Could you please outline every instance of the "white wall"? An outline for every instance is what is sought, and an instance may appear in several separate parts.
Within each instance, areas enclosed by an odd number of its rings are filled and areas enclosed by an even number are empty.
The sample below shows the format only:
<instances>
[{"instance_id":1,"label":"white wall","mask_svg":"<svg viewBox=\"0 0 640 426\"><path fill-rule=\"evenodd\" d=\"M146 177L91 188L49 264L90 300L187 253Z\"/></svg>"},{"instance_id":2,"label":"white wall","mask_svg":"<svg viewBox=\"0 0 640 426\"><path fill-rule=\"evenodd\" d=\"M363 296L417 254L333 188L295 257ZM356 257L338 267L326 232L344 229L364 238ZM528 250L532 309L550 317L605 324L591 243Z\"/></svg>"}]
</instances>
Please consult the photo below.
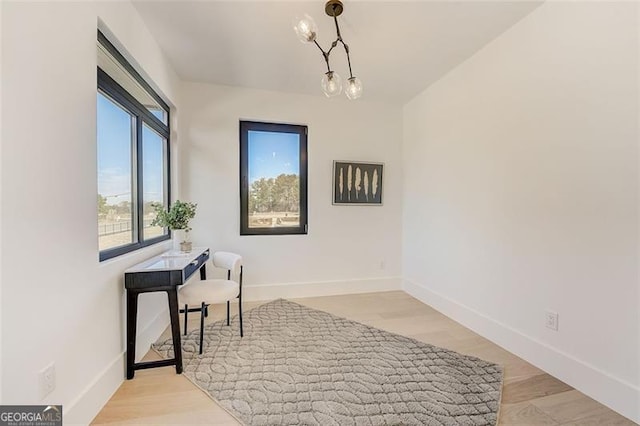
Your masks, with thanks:
<instances>
[{"instance_id":1,"label":"white wall","mask_svg":"<svg viewBox=\"0 0 640 426\"><path fill-rule=\"evenodd\" d=\"M181 164L182 192L185 198L198 203L198 211L193 226L193 239L198 245L205 244L216 250L230 250L239 252L246 258L246 296L250 299L264 299L394 289L400 289L401 205L401 148L402 114L401 107L336 99L203 84L185 83L181 92L181 119L179 133L185 148ZM239 236L239 123L240 119L308 125L308 182L309 234L301 236ZM385 162L383 206L332 206L332 160L356 160Z\"/></svg>"},{"instance_id":2,"label":"white wall","mask_svg":"<svg viewBox=\"0 0 640 426\"><path fill-rule=\"evenodd\" d=\"M88 423L124 378L125 321L123 271L129 266L165 249L169 242L99 264L96 228L96 28L100 19L171 101L175 99L177 79L131 4L123 2L3 2L2 25L3 60L2 67L2 277L2 391L4 404L62 403L65 410L65 423ZM165 295L142 296L138 324L141 349L148 350L149 339L155 339L168 322ZM37 371L55 361L57 377L57 389L42 401L39 397Z\"/></svg>"},{"instance_id":3,"label":"white wall","mask_svg":"<svg viewBox=\"0 0 640 426\"><path fill-rule=\"evenodd\" d=\"M510 350L634 420L640 422L640 380L638 270L638 19L636 3L586 2L547 2L405 106L403 154L403 270L406 290ZM544 310L559 312L559 332L544 328Z\"/></svg>"}]
</instances>

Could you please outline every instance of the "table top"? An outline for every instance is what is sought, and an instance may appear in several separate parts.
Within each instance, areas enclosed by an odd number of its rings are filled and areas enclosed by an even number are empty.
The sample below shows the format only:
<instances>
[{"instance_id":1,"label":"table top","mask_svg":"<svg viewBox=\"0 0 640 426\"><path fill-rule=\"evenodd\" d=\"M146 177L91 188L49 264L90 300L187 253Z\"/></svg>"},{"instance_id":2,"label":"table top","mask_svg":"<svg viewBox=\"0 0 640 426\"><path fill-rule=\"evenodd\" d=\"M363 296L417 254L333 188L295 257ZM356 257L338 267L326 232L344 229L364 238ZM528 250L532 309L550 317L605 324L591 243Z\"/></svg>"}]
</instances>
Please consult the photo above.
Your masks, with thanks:
<instances>
[{"instance_id":1,"label":"table top","mask_svg":"<svg viewBox=\"0 0 640 426\"><path fill-rule=\"evenodd\" d=\"M195 259L196 259L210 249L207 247L194 247L190 252L186 253L179 251L171 250L137 264L125 270L125 274L128 273L151 272L161 271L182 270Z\"/></svg>"}]
</instances>

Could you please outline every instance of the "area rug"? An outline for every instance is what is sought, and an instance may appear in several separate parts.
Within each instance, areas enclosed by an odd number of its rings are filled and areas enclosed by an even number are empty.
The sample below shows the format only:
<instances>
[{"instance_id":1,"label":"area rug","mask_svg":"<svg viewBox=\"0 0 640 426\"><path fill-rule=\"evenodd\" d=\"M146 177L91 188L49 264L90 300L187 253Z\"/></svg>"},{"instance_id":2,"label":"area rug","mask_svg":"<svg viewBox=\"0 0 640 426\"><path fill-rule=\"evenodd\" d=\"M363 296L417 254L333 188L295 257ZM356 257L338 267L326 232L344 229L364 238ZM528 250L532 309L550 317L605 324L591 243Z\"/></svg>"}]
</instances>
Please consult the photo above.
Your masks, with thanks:
<instances>
[{"instance_id":1,"label":"area rug","mask_svg":"<svg viewBox=\"0 0 640 426\"><path fill-rule=\"evenodd\" d=\"M192 330L183 340L184 374L245 425L370 425L495 425L500 402L503 369L498 365L381 330L284 300L276 300L255 308L244 315L244 337L240 338L236 317L229 327L224 320L206 326L203 355L198 354L199 330ZM154 343L153 348L164 358L173 358L172 340Z\"/></svg>"}]
</instances>

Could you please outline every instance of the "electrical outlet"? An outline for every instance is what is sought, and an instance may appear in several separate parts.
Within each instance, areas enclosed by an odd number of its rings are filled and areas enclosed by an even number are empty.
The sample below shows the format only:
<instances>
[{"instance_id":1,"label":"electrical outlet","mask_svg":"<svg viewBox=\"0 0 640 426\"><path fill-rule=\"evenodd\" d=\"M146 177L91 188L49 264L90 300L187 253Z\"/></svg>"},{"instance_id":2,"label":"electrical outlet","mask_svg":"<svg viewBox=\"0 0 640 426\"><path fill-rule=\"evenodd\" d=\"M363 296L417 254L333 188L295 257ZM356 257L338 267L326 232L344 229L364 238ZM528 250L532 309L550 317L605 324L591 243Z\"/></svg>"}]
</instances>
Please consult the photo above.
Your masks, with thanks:
<instances>
[{"instance_id":1,"label":"electrical outlet","mask_svg":"<svg viewBox=\"0 0 640 426\"><path fill-rule=\"evenodd\" d=\"M546 327L555 331L558 331L558 313L557 313L550 311L545 311L545 323Z\"/></svg>"},{"instance_id":2,"label":"electrical outlet","mask_svg":"<svg viewBox=\"0 0 640 426\"><path fill-rule=\"evenodd\" d=\"M46 367L39 372L40 397L43 398L50 394L55 389L56 385L56 378L55 363L52 363Z\"/></svg>"}]
</instances>

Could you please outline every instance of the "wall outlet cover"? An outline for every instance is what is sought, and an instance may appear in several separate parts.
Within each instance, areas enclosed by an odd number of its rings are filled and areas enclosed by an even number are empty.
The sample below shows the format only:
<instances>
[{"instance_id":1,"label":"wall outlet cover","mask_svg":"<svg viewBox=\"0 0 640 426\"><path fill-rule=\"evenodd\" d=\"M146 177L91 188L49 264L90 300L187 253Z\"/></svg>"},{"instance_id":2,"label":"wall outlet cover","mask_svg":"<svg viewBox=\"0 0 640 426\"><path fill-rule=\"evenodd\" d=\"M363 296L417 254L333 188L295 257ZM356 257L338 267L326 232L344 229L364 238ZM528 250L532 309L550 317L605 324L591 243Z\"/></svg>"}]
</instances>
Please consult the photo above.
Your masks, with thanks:
<instances>
[{"instance_id":1,"label":"wall outlet cover","mask_svg":"<svg viewBox=\"0 0 640 426\"><path fill-rule=\"evenodd\" d=\"M545 311L545 325L546 327L555 331L558 331L558 313L550 311Z\"/></svg>"},{"instance_id":2,"label":"wall outlet cover","mask_svg":"<svg viewBox=\"0 0 640 426\"><path fill-rule=\"evenodd\" d=\"M56 386L56 378L55 363L51 363L46 367L39 372L39 381L40 395L41 399L52 393Z\"/></svg>"}]
</instances>

